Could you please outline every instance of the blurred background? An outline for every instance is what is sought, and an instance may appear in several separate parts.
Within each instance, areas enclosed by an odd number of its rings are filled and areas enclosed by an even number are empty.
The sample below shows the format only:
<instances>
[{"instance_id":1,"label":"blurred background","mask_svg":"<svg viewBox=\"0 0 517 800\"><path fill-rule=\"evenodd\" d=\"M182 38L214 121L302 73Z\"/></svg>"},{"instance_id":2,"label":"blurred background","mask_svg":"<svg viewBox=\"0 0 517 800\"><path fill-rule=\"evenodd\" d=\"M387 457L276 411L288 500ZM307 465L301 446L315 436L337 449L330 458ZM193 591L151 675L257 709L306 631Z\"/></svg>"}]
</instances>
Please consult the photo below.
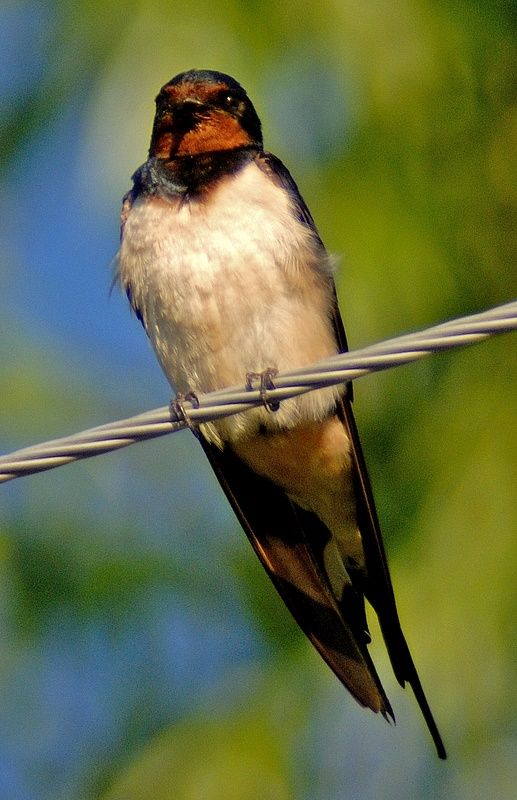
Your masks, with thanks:
<instances>
[{"instance_id":1,"label":"blurred background","mask_svg":"<svg viewBox=\"0 0 517 800\"><path fill-rule=\"evenodd\" d=\"M372 651L397 717L396 728L357 706L296 628L255 558L191 434L183 433L5 485L0 490L0 796L9 800L343 800L513 797L517 782L516 593L517 543L513 495L515 472L515 362L511 360L512 337L507 336L356 382L355 406L382 520L402 622L450 757L439 763L412 697L395 683L375 623ZM266 146L281 157L295 176L329 249L336 255L338 290L351 347L355 347L506 301L515 293L515 164L517 124L512 87L516 53L511 0L448 0L275 2L199 0L194 4L139 0L3 3L0 9L0 450L4 452L164 405L170 393L142 330L117 289L110 293L121 197L146 156L157 90L174 74L192 67L227 71L245 85L263 121Z\"/></svg>"}]
</instances>

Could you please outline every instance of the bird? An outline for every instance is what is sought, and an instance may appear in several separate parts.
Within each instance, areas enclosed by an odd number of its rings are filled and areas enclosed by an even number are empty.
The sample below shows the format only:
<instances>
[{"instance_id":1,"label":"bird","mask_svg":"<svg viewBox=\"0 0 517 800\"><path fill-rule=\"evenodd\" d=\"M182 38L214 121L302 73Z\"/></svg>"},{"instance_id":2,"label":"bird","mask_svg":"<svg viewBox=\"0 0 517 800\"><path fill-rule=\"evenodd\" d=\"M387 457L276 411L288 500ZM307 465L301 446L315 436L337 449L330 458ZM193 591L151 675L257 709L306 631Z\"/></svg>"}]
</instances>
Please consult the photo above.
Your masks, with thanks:
<instances>
[{"instance_id":1,"label":"bird","mask_svg":"<svg viewBox=\"0 0 517 800\"><path fill-rule=\"evenodd\" d=\"M159 90L148 158L132 177L132 186L122 201L120 245L116 259L116 277L145 331L182 410L181 400L231 386L260 384L264 402L252 410L198 426L194 429L224 492L262 564L298 625L357 702L395 723L394 713L367 648L371 640L365 610L367 601L376 612L396 679L411 686L440 758L446 758L445 748L425 695L401 627L371 487L352 410L352 386L325 387L275 404L266 398L277 371L300 368L347 350L347 341L338 306L332 258L327 253L310 212L288 170L279 158L264 150L261 121L245 90L233 77L217 71L192 69L175 76Z\"/></svg>"}]
</instances>

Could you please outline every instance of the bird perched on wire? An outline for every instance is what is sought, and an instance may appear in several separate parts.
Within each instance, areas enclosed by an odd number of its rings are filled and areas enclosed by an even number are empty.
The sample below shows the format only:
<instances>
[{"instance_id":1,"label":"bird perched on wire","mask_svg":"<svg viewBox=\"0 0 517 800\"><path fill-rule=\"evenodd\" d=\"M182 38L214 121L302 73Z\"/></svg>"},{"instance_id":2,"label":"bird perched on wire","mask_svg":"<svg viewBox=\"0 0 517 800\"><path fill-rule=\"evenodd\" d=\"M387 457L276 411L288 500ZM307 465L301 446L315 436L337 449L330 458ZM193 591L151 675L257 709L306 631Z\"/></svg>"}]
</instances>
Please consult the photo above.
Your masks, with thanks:
<instances>
[{"instance_id":1,"label":"bird perched on wire","mask_svg":"<svg viewBox=\"0 0 517 800\"><path fill-rule=\"evenodd\" d=\"M365 612L365 597L376 612L397 680L411 685L441 759L446 753L401 629L375 507L352 412L350 387L327 387L275 404L266 398L276 372L304 366L348 349L338 308L331 263L309 211L290 173L278 158L264 150L260 120L244 89L232 77L218 72L190 70L173 78L159 91L148 158L133 176L133 186L123 200L121 242L118 258L118 278L147 333L170 384L179 396L191 396L235 385L260 383L265 404L253 410L200 426L197 434L219 481L263 565L295 619L333 671L360 704L394 720L393 713L367 648L370 641Z\"/></svg>"}]
</instances>

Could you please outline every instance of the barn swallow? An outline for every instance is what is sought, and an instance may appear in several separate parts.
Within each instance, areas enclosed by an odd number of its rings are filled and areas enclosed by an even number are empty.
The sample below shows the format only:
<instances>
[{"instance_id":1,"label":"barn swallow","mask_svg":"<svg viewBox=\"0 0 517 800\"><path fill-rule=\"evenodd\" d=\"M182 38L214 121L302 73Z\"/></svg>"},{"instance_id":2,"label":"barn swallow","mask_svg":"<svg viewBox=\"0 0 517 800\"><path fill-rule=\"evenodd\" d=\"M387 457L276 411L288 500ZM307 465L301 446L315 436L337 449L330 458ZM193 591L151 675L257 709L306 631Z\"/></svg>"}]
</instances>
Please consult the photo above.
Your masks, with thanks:
<instances>
[{"instance_id":1,"label":"barn swallow","mask_svg":"<svg viewBox=\"0 0 517 800\"><path fill-rule=\"evenodd\" d=\"M159 91L148 158L133 176L133 186L123 200L117 276L146 332L173 390L180 395L196 395L244 383L248 375L259 374L270 380L274 372L302 367L348 349L338 307L331 263L309 211L289 171L278 158L263 149L260 120L244 89L232 77L218 72L190 70L176 76ZM375 609L397 681L410 683L441 759L446 753L400 625L374 501L351 408L350 386L320 389L282 402L275 412L269 404L198 428L199 440L238 518L265 569L294 618L332 670L360 704L394 721L393 712L368 651L369 638L364 599Z\"/></svg>"}]
</instances>

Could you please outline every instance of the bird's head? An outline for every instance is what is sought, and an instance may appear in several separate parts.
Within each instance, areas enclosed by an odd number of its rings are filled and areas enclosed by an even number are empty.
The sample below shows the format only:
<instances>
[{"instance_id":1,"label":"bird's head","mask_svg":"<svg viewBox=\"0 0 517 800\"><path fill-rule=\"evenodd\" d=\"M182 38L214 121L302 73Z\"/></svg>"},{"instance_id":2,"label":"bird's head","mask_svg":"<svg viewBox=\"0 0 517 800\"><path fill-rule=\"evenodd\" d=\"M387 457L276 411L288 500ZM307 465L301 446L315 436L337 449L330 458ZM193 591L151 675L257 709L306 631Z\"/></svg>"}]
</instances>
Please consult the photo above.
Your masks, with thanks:
<instances>
[{"instance_id":1,"label":"bird's head","mask_svg":"<svg viewBox=\"0 0 517 800\"><path fill-rule=\"evenodd\" d=\"M244 89L230 76L219 72L191 70L178 75L162 87L156 99L156 110L149 155L164 160L244 147L262 148L261 124L257 114Z\"/></svg>"}]
</instances>

